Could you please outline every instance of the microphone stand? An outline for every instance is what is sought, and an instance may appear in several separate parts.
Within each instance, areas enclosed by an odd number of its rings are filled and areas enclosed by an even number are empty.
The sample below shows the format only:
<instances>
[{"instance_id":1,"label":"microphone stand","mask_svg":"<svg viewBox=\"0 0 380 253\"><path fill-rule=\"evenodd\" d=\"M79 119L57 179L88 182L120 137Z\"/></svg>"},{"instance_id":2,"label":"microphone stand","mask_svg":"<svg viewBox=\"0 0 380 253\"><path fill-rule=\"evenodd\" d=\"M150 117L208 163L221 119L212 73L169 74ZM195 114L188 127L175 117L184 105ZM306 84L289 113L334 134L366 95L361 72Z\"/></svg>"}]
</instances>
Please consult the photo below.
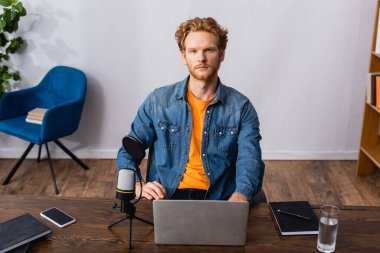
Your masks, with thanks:
<instances>
[{"instance_id":1,"label":"microphone stand","mask_svg":"<svg viewBox=\"0 0 380 253\"><path fill-rule=\"evenodd\" d=\"M121 200L120 203L120 212L126 213L126 217L123 218L108 225L108 229L115 225L123 221L128 219L129 221L129 247L127 248L131 249L132 247L132 223L133 219L136 219L145 223L149 225L154 226L154 223L151 222L136 216L135 213L136 213L136 209L135 204L141 199L142 191L142 182L141 184L140 182L140 194L138 199L133 203L130 202L130 200ZM136 173L138 174L141 183L142 179L141 176L139 172ZM114 203L112 207L112 208L116 208L118 204Z\"/></svg>"}]
</instances>

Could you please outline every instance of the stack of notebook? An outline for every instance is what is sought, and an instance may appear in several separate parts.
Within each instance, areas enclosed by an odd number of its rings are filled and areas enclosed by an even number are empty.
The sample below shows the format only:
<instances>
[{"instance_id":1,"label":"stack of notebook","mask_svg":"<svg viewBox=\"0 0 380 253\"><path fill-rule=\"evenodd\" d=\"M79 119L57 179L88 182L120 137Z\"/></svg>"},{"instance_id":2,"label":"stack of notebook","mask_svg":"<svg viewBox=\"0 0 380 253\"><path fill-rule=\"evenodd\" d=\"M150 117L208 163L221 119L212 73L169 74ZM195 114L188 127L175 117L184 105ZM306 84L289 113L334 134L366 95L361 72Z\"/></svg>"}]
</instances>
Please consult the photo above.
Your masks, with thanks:
<instances>
[{"instance_id":1,"label":"stack of notebook","mask_svg":"<svg viewBox=\"0 0 380 253\"><path fill-rule=\"evenodd\" d=\"M318 231L319 221L313 210L307 201L290 201L286 202L269 202L269 205L276 222L281 235L317 235Z\"/></svg>"},{"instance_id":2,"label":"stack of notebook","mask_svg":"<svg viewBox=\"0 0 380 253\"><path fill-rule=\"evenodd\" d=\"M31 123L38 124L42 125L44 114L46 113L47 109L43 108L36 108L31 111L29 111L27 116L26 118L26 122Z\"/></svg>"},{"instance_id":3,"label":"stack of notebook","mask_svg":"<svg viewBox=\"0 0 380 253\"><path fill-rule=\"evenodd\" d=\"M28 246L28 243L41 237L51 233L50 228L34 217L29 214L25 214L12 219L7 221L0 224L0 252L7 252L13 250L12 252L19 252Z\"/></svg>"}]
</instances>

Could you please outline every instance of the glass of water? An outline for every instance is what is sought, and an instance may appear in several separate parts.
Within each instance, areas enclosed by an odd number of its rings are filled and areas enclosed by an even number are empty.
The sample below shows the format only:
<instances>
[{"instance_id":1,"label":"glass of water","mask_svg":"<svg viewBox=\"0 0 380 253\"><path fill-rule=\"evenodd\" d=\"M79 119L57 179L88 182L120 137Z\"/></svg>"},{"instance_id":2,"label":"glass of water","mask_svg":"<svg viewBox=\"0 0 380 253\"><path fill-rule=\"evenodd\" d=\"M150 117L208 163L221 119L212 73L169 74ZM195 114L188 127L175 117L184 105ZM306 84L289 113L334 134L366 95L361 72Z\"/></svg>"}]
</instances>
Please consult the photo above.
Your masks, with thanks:
<instances>
[{"instance_id":1,"label":"glass of water","mask_svg":"<svg viewBox=\"0 0 380 253\"><path fill-rule=\"evenodd\" d=\"M333 205L325 205L320 208L320 212L319 229L317 247L319 251L325 253L334 252L335 248L338 226L339 208Z\"/></svg>"}]
</instances>

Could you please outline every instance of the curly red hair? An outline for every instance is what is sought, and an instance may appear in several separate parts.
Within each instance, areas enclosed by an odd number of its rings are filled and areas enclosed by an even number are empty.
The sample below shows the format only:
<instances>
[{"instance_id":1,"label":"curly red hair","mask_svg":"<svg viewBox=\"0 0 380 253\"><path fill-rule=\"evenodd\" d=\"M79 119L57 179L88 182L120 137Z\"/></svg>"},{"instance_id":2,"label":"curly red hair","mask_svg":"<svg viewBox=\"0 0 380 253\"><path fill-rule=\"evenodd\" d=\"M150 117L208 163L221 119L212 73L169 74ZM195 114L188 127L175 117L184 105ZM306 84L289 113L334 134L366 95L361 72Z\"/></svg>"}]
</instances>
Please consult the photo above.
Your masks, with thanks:
<instances>
[{"instance_id":1,"label":"curly red hair","mask_svg":"<svg viewBox=\"0 0 380 253\"><path fill-rule=\"evenodd\" d=\"M175 37L177 41L180 51L185 51L185 40L187 36L190 32L203 31L211 33L215 35L218 39L218 45L219 49L224 51L226 48L228 40L227 33L228 35L228 30L220 26L216 21L216 20L211 17L203 18L196 17L196 18L191 19L184 22L180 25L175 34Z\"/></svg>"}]
</instances>

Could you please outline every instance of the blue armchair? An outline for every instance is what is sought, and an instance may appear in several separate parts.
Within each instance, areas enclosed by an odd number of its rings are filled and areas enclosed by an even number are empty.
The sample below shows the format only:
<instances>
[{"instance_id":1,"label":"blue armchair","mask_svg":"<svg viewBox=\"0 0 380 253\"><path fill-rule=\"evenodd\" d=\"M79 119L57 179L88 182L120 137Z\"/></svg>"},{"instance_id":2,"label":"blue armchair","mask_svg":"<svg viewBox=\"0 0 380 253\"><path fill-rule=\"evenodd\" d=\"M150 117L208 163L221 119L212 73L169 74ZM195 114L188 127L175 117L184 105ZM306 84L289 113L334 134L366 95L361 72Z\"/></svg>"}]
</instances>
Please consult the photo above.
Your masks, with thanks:
<instances>
[{"instance_id":1,"label":"blue armchair","mask_svg":"<svg viewBox=\"0 0 380 253\"><path fill-rule=\"evenodd\" d=\"M51 69L37 86L17 91L4 94L0 101L0 132L8 134L30 142L27 148L3 182L3 185L7 185L15 173L32 148L35 144L39 145L38 158L40 162L41 146L45 144L52 179L55 189L55 193L59 194L49 150L48 143L52 141L56 144L83 168L87 170L89 168L63 145L58 139L70 135L76 131L79 125L85 99L87 82L86 77L82 71L70 67L62 66L58 66ZM25 120L28 112L37 107L48 109L43 119L42 125L27 123Z\"/></svg>"}]
</instances>

